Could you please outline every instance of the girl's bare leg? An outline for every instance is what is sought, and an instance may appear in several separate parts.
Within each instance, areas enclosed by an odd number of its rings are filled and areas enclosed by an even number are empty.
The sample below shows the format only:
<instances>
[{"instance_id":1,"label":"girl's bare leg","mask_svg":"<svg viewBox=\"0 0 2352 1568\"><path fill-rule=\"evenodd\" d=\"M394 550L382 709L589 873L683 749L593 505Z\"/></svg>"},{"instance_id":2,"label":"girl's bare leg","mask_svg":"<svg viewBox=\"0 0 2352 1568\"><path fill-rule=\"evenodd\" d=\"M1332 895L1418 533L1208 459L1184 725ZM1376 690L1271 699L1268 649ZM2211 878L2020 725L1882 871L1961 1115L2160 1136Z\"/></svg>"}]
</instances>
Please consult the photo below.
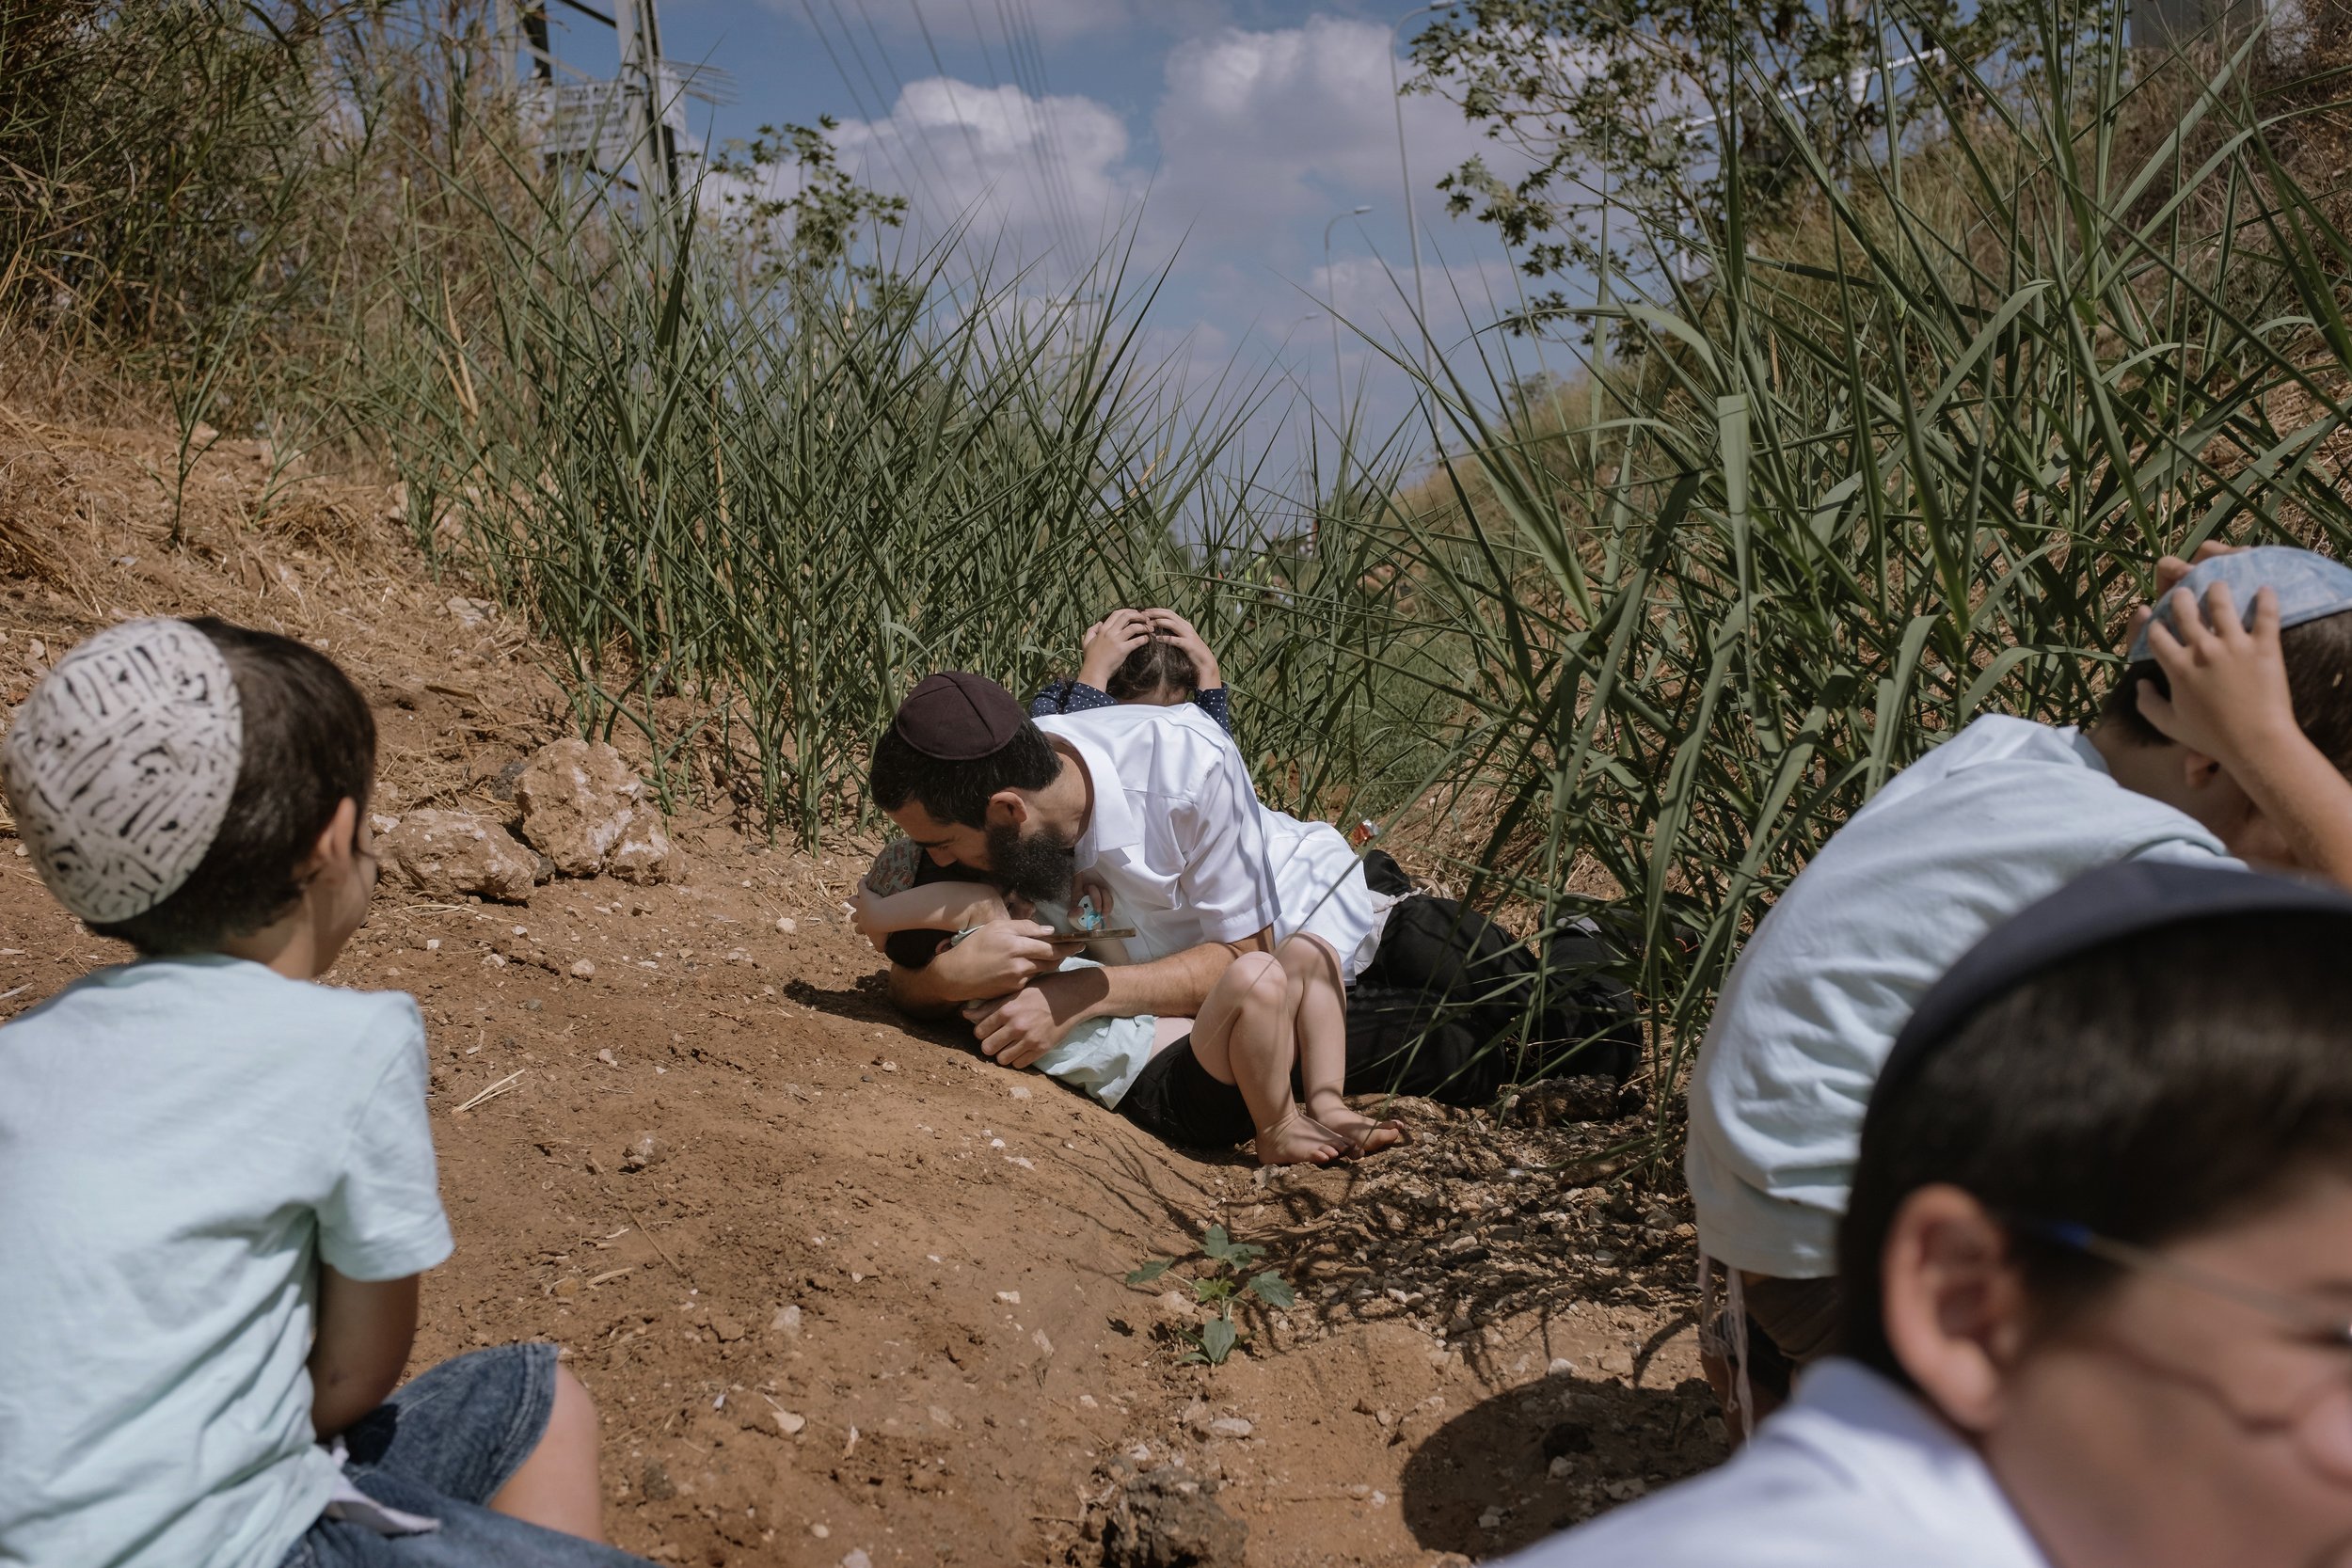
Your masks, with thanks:
<instances>
[{"instance_id":1,"label":"girl's bare leg","mask_svg":"<svg viewBox=\"0 0 2352 1568\"><path fill-rule=\"evenodd\" d=\"M1300 1080L1307 1114L1322 1126L1340 1135L1356 1154L1375 1152L1406 1140L1403 1124L1391 1120L1376 1121L1349 1108L1343 1099L1346 1061L1344 986L1338 958L1321 939L1303 932L1285 941L1278 951L1294 1001Z\"/></svg>"},{"instance_id":2,"label":"girl's bare leg","mask_svg":"<svg viewBox=\"0 0 2352 1568\"><path fill-rule=\"evenodd\" d=\"M1236 958L1203 1003L1191 1033L1196 1058L1212 1077L1239 1087L1256 1129L1254 1147L1262 1164L1327 1163L1341 1153L1343 1142L1306 1115L1293 1097L1291 1078L1295 1053L1295 1034L1292 1024L1293 994L1280 960L1269 954L1248 953Z\"/></svg>"},{"instance_id":3,"label":"girl's bare leg","mask_svg":"<svg viewBox=\"0 0 2352 1568\"><path fill-rule=\"evenodd\" d=\"M596 1411L587 1389L568 1369L558 1367L553 1408L537 1447L488 1502L490 1509L551 1529L596 1542L603 1541L598 1467L599 1429Z\"/></svg>"}]
</instances>

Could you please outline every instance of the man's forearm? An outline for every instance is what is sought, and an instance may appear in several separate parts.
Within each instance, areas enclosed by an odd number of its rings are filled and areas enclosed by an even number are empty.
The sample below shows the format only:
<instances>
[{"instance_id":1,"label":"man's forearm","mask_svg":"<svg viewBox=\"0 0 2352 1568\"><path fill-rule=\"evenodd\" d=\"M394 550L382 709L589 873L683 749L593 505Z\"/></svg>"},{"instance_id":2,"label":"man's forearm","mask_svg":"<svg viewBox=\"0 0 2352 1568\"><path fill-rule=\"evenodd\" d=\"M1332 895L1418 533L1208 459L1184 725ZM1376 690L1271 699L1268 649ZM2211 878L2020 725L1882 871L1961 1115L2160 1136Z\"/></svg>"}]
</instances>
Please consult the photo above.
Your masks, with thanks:
<instances>
[{"instance_id":1,"label":"man's forearm","mask_svg":"<svg viewBox=\"0 0 2352 1568\"><path fill-rule=\"evenodd\" d=\"M918 1015L941 1016L966 1003L1009 995L1038 975L1054 970L1079 943L1054 942L1052 928L1030 921L998 920L979 926L964 940L939 951L930 963L918 969L894 964L889 982L892 998L902 1009Z\"/></svg>"}]
</instances>

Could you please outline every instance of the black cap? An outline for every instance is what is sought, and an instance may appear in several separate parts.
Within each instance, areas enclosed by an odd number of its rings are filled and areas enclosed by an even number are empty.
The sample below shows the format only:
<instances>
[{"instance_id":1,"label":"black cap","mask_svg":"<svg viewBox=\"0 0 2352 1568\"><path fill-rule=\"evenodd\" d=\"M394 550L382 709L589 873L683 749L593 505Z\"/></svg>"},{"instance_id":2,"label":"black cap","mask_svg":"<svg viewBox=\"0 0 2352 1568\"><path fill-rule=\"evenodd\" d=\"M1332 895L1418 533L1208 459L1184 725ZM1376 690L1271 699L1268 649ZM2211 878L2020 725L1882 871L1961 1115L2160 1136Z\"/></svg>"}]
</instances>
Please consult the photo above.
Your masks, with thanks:
<instances>
[{"instance_id":1,"label":"black cap","mask_svg":"<svg viewBox=\"0 0 2352 1568\"><path fill-rule=\"evenodd\" d=\"M925 677L900 705L892 728L915 752L938 761L971 761L993 754L1009 744L1028 717L1008 689L984 676L965 672L944 672Z\"/></svg>"},{"instance_id":2,"label":"black cap","mask_svg":"<svg viewBox=\"0 0 2352 1568\"><path fill-rule=\"evenodd\" d=\"M2112 942L2168 927L2248 916L2283 914L2352 922L2352 896L2330 886L2238 869L2136 860L2088 873L1998 926L1963 955L1928 992L1898 1037L1879 1077L1875 1093L1881 1095L1913 1072L1980 1008L2045 970Z\"/></svg>"}]
</instances>

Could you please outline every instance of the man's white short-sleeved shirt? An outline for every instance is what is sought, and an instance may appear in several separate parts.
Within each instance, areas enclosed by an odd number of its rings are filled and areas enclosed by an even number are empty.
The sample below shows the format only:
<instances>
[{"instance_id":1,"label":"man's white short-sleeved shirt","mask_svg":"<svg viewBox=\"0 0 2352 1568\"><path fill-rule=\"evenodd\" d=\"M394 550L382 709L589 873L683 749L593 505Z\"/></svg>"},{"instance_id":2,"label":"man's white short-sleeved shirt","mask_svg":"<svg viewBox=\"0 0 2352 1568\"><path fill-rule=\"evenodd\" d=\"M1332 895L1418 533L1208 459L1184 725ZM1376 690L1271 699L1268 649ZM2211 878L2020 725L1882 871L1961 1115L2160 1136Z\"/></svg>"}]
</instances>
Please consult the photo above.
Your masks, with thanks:
<instances>
[{"instance_id":1,"label":"man's white short-sleeved shirt","mask_svg":"<svg viewBox=\"0 0 2352 1568\"><path fill-rule=\"evenodd\" d=\"M0 1031L0 1562L100 1568L242 1568L277 1563L319 1515L340 1476L310 1427L310 1352L321 1262L358 1281L407 1277L450 1255L428 1120L425 1036L416 1002L405 993L353 991L287 979L256 963L210 956L145 961L94 973Z\"/></svg>"},{"instance_id":2,"label":"man's white short-sleeved shirt","mask_svg":"<svg viewBox=\"0 0 2352 1568\"><path fill-rule=\"evenodd\" d=\"M1732 1459L1715 1470L1618 1510L1508 1560L1502 1568L2049 1568L2048 1562L1979 1454L1922 1402L1856 1362L1832 1358L1804 1373L1792 1403L1771 1418Z\"/></svg>"},{"instance_id":3,"label":"man's white short-sleeved shirt","mask_svg":"<svg viewBox=\"0 0 2352 1568\"><path fill-rule=\"evenodd\" d=\"M1823 1277L1836 1273L1836 1230L1846 1203L1867 1101L1893 1041L1929 987L1994 927L2089 871L2135 858L2185 859L2206 864L2236 865L2216 836L2175 807L2120 786L2085 736L2011 717L1981 717L1892 780L1826 844L1788 888L1747 942L1723 990L1692 1074L1686 1164L1702 1251L1730 1266L1777 1277Z\"/></svg>"},{"instance_id":4,"label":"man's white short-sleeved shirt","mask_svg":"<svg viewBox=\"0 0 2352 1568\"><path fill-rule=\"evenodd\" d=\"M1339 831L1326 823L1308 823L1266 808L1257 799L1243 758L1226 732L1195 705L1123 705L1037 719L1040 729L1075 750L1092 781L1092 815L1076 847L1078 870L1095 872L1111 890L1114 922L1138 931L1128 951L1137 962L1159 958L1205 943L1241 941L1271 927L1278 942L1304 929L1321 937L1337 953L1348 980L1369 963L1376 948L1378 919L1359 862Z\"/></svg>"}]
</instances>

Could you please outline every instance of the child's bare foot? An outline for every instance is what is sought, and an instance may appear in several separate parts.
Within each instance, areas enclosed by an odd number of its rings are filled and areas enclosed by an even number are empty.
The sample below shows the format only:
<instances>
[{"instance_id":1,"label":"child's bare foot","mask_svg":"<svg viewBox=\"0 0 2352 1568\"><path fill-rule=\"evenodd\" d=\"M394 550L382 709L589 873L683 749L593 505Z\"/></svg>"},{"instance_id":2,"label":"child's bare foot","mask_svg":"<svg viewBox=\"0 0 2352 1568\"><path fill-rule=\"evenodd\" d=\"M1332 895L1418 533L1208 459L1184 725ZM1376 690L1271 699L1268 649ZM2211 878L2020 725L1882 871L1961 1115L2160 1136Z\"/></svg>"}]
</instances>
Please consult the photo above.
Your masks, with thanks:
<instances>
[{"instance_id":1,"label":"child's bare foot","mask_svg":"<svg viewBox=\"0 0 2352 1568\"><path fill-rule=\"evenodd\" d=\"M1294 1105L1275 1127L1258 1132L1252 1145L1263 1166L1304 1163L1325 1164L1339 1157L1347 1148L1344 1140Z\"/></svg>"},{"instance_id":2,"label":"child's bare foot","mask_svg":"<svg viewBox=\"0 0 2352 1568\"><path fill-rule=\"evenodd\" d=\"M1394 1119L1375 1120L1351 1109L1335 1096L1311 1101L1311 1114L1315 1122L1339 1137L1349 1154L1358 1156L1375 1153L1409 1141L1409 1135L1402 1122Z\"/></svg>"}]
</instances>

